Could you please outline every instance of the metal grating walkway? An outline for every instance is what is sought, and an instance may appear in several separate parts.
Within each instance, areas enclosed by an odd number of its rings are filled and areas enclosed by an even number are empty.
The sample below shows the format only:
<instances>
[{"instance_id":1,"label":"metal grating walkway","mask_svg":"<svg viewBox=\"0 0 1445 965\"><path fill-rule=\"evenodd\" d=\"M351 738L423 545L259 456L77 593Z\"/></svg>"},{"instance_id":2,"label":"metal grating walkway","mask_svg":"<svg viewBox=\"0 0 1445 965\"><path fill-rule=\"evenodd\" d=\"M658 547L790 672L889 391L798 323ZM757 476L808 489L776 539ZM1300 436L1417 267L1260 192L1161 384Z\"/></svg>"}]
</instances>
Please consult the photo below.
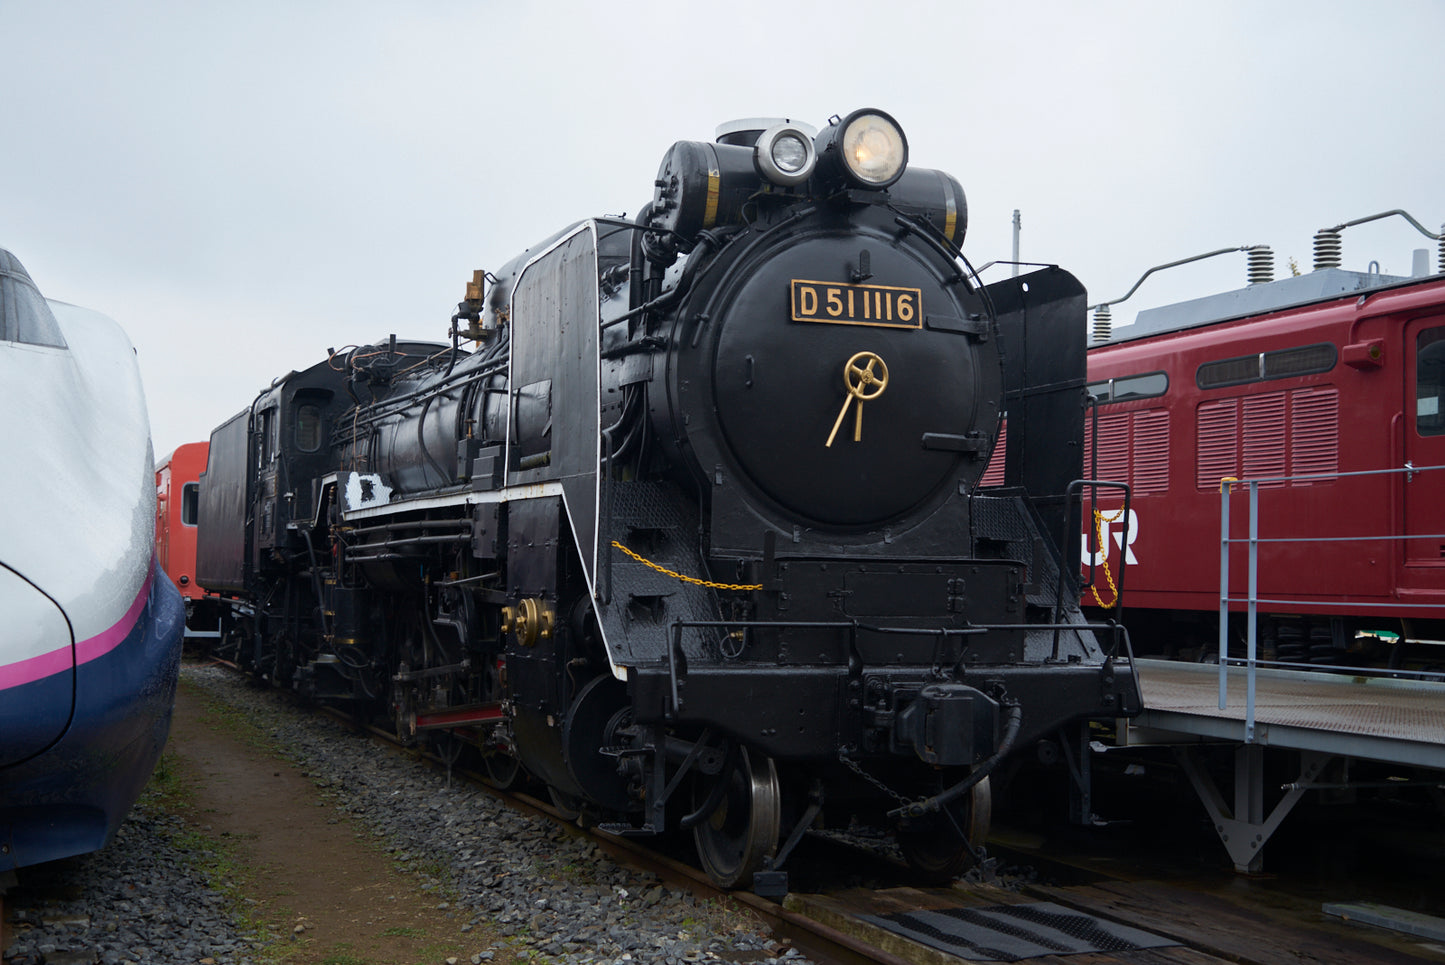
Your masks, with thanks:
<instances>
[{"instance_id":1,"label":"metal grating walkway","mask_svg":"<svg viewBox=\"0 0 1445 965\"><path fill-rule=\"evenodd\" d=\"M1445 683L1352 676L1344 674L1258 670L1255 704L1256 744L1283 748L1309 750L1373 760L1445 769ZM1229 668L1227 708L1218 707L1219 671L1217 665L1138 660L1144 712L1131 726L1130 743L1175 741L1179 735L1215 740L1242 741L1246 707L1246 669Z\"/></svg>"},{"instance_id":2,"label":"metal grating walkway","mask_svg":"<svg viewBox=\"0 0 1445 965\"><path fill-rule=\"evenodd\" d=\"M961 907L903 912L878 916L863 916L864 920L925 945L966 959L1009 962L1041 956L1105 952L1118 952L1175 945L1175 941L1142 930L1069 909L1050 902L965 908Z\"/></svg>"}]
</instances>

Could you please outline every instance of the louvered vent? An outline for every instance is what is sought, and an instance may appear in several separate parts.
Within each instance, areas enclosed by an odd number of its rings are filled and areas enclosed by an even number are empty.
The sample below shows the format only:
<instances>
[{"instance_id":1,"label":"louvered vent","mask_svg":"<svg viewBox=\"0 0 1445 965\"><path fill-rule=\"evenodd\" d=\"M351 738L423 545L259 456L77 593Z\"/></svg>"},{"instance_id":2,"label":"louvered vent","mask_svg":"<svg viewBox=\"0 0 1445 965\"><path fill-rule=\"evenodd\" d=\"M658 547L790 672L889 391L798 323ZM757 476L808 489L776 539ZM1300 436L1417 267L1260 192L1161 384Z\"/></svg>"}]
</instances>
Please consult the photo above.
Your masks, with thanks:
<instances>
[{"instance_id":1,"label":"louvered vent","mask_svg":"<svg viewBox=\"0 0 1445 965\"><path fill-rule=\"evenodd\" d=\"M1238 476L1238 452L1237 441L1238 401L1231 399L1201 404L1196 413L1197 440L1196 485L1200 491L1218 492L1221 478Z\"/></svg>"},{"instance_id":2,"label":"louvered vent","mask_svg":"<svg viewBox=\"0 0 1445 965\"><path fill-rule=\"evenodd\" d=\"M1006 458L1007 438L1007 418L1000 421L999 433L986 470L979 483L979 487L999 486L1004 484Z\"/></svg>"},{"instance_id":3,"label":"louvered vent","mask_svg":"<svg viewBox=\"0 0 1445 965\"><path fill-rule=\"evenodd\" d=\"M1243 399L1243 478L1248 479L1259 479L1263 477L1280 477L1286 474L1286 434L1285 430L1286 396L1285 392L1276 392ZM1285 484L1281 481L1261 482L1261 488L1275 488Z\"/></svg>"},{"instance_id":4,"label":"louvered vent","mask_svg":"<svg viewBox=\"0 0 1445 965\"><path fill-rule=\"evenodd\" d=\"M1129 452L1128 447L1129 413L1113 415L1103 416L1098 420L1099 446L1096 478L1103 481L1129 482ZM1093 465L1091 460L1084 469L1087 474Z\"/></svg>"},{"instance_id":5,"label":"louvered vent","mask_svg":"<svg viewBox=\"0 0 1445 965\"><path fill-rule=\"evenodd\" d=\"M1132 475L1131 484L1135 494L1162 493L1167 491L1169 480L1169 432L1168 413L1164 410L1149 410L1133 414L1132 437Z\"/></svg>"},{"instance_id":6,"label":"louvered vent","mask_svg":"<svg viewBox=\"0 0 1445 965\"><path fill-rule=\"evenodd\" d=\"M1338 390L1332 386L1293 390L1290 394L1291 420L1290 458L1290 473L1295 476L1338 472L1339 441L1338 422ZM1298 480L1294 485L1317 485L1328 480Z\"/></svg>"}]
</instances>

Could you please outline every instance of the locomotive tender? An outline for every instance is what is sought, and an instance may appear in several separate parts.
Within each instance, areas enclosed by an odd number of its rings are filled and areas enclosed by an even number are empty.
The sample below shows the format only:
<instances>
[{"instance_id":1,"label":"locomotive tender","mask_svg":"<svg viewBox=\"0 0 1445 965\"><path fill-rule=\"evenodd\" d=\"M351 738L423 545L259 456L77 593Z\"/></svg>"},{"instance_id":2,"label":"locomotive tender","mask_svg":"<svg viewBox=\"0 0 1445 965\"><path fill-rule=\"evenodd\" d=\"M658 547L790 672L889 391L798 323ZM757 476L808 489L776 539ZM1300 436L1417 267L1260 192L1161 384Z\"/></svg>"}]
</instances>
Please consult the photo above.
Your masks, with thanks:
<instances>
[{"instance_id":1,"label":"locomotive tender","mask_svg":"<svg viewBox=\"0 0 1445 965\"><path fill-rule=\"evenodd\" d=\"M621 834L691 829L703 864L718 884L778 887L781 863L807 826L859 817L895 827L907 858L925 875L948 878L973 862L990 818L989 772L1003 755L1069 727L1138 711L1139 693L1130 662L1103 647L1081 618L1072 568L1080 517L1064 492L1080 474L1084 389L1084 289L1057 267L980 289L961 263L967 204L958 181L939 171L909 167L905 135L886 113L862 109L814 130L788 121L725 125L716 143L678 142L664 156L652 199L634 221L600 218L575 223L491 275L479 271L452 321L452 345L396 340L329 353L325 361L281 378L212 435L200 498L197 580L232 603L225 643L246 666L317 698L377 701L404 735L443 735L481 747L493 780L507 784L523 769L546 783L559 806L596 817ZM1005 486L979 488L1006 404L1014 424Z\"/></svg>"}]
</instances>

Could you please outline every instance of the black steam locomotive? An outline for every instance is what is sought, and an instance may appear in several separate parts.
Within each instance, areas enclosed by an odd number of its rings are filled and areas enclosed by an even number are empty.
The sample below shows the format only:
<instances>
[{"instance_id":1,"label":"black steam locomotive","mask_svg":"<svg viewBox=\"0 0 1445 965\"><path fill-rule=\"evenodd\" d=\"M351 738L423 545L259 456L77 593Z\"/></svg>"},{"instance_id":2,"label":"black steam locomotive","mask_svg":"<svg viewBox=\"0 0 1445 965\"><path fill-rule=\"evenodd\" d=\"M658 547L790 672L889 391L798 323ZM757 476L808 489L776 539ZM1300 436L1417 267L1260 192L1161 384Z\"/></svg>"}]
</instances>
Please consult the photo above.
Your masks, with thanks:
<instances>
[{"instance_id":1,"label":"black steam locomotive","mask_svg":"<svg viewBox=\"0 0 1445 965\"><path fill-rule=\"evenodd\" d=\"M958 249L967 222L963 189L950 175L908 166L907 140L888 114L862 109L814 131L791 121L734 123L714 143L678 142L665 154L651 201L634 221L600 218L579 222L469 285L446 344L391 340L329 353L326 361L280 379L213 435L201 489L198 582L230 603L226 644L253 670L317 698L375 701L403 733L477 747L498 784L528 773L546 784L557 804L626 834L690 828L705 868L720 885L778 886L781 863L807 827L859 818L895 828L907 858L928 877L950 877L974 860L990 819L989 772L1003 755L1080 722L1135 713L1140 697L1129 663L1105 652L1078 612L1075 579L1061 562L1078 558L1079 509L1064 494L1081 472L1085 363L1084 289L1055 267L983 288L971 280ZM978 487L1008 408L1006 486Z\"/></svg>"}]
</instances>

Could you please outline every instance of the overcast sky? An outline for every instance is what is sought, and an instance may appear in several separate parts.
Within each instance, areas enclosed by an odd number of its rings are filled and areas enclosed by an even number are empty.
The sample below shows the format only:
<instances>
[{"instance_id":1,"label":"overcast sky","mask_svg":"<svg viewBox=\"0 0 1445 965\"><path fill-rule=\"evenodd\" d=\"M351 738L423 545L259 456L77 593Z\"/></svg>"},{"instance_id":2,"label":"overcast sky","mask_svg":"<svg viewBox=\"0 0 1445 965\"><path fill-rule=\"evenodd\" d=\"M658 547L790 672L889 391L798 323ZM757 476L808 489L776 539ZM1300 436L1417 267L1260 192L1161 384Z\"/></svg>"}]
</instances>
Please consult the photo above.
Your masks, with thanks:
<instances>
[{"instance_id":1,"label":"overcast sky","mask_svg":"<svg viewBox=\"0 0 1445 965\"><path fill-rule=\"evenodd\" d=\"M1440 92L1445 1L992 3L733 0L724 4L601 2L172 2L0 0L0 244L17 254L46 295L103 311L122 323L140 353L157 455L204 437L277 375L318 362L327 348L399 335L440 339L473 268L493 268L567 223L589 215L633 213L646 201L662 154L674 140L711 138L718 123L742 116L789 116L816 124L864 105L892 112L908 135L912 163L952 172L968 191L971 221L964 250L975 264L1011 257L1011 210L1022 210L1022 257L1071 269L1097 301L1121 296L1147 267L1223 246L1268 243L1282 275L1291 256L1308 271L1315 230L1386 209L1405 208L1437 232L1445 216L1445 100ZM1413 248L1436 246L1398 218L1345 232L1345 267L1408 273ZM1116 326L1144 307L1243 285L1243 254L1154 279L1115 313Z\"/></svg>"}]
</instances>

